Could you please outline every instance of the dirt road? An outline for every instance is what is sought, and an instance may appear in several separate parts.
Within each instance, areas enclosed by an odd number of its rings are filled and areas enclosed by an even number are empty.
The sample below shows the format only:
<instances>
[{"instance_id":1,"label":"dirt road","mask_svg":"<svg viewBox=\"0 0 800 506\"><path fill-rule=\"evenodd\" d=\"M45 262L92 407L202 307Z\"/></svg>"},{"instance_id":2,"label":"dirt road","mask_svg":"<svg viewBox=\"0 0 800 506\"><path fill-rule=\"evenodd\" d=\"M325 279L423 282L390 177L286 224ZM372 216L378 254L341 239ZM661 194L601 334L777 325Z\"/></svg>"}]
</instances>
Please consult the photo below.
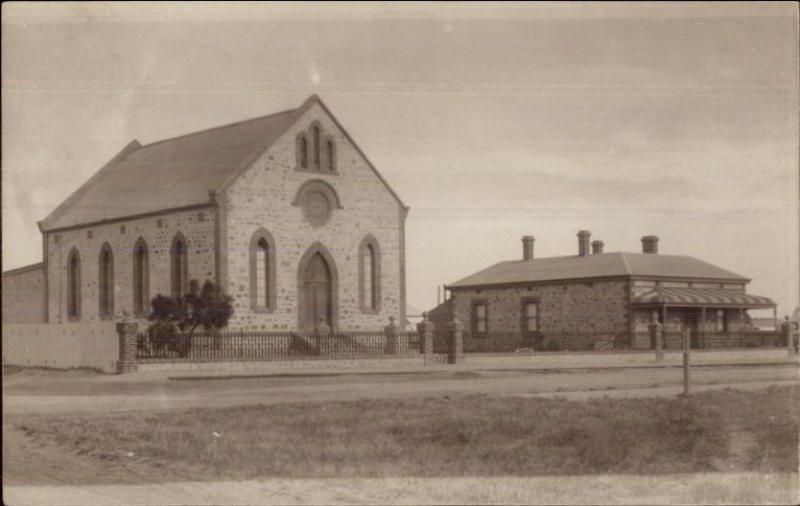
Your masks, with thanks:
<instances>
[{"instance_id":1,"label":"dirt road","mask_svg":"<svg viewBox=\"0 0 800 506\"><path fill-rule=\"evenodd\" d=\"M253 404L430 396L454 394L522 395L584 391L606 391L677 387L682 384L681 368L639 369L638 368L605 370L512 370L433 372L427 373L362 375L348 374L329 376L244 378L180 381L172 381L162 376L156 377L139 376L122 382L118 376L96 375L73 376L66 378L55 375L13 375L4 377L3 408L6 416L21 414L49 414L73 412L183 409L194 407L224 407ZM696 386L785 381L797 381L798 365L743 366L700 366L692 369L692 384Z\"/></svg>"}]
</instances>

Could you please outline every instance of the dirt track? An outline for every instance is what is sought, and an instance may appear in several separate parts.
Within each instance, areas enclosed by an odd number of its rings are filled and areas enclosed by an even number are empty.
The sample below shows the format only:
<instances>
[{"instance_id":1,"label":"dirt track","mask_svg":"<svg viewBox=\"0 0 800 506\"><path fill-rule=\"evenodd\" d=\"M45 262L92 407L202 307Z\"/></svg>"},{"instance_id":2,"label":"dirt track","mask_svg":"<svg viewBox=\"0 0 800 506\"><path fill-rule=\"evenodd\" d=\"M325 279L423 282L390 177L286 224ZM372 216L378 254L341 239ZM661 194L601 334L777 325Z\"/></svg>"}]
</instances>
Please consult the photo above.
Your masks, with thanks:
<instances>
[{"instance_id":1,"label":"dirt track","mask_svg":"<svg viewBox=\"0 0 800 506\"><path fill-rule=\"evenodd\" d=\"M683 372L678 368L640 369L631 368L607 370L555 370L463 371L403 374L359 375L352 374L318 377L280 377L171 381L163 377L140 376L131 381L120 381L119 376L76 376L65 378L54 375L13 375L4 377L4 391L3 406L6 416L20 414L47 414L73 412L183 409L194 407L225 407L239 405L362 399L430 396L454 394L521 395L578 391L608 391L681 386ZM697 367L692 369L692 385L701 385L775 381L797 381L798 365L764 366Z\"/></svg>"}]
</instances>

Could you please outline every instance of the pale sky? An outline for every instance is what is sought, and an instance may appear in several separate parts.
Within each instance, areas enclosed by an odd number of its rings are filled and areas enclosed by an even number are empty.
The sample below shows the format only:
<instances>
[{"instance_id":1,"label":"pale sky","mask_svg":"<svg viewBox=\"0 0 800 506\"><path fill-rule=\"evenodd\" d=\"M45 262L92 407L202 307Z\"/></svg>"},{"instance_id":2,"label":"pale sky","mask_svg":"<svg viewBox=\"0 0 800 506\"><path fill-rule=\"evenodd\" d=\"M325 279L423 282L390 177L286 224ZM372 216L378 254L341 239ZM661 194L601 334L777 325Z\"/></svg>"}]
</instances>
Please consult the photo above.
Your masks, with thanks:
<instances>
[{"instance_id":1,"label":"pale sky","mask_svg":"<svg viewBox=\"0 0 800 506\"><path fill-rule=\"evenodd\" d=\"M144 143L298 106L309 94L318 93L410 208L407 226L407 291L409 304L424 310L436 304L436 289L497 262L521 257L521 235L534 234L536 257L577 254L577 230L587 229L611 251L641 251L640 236L658 234L660 253L694 256L753 279L747 291L776 299L782 316L798 305L798 109L798 16L795 2L750 4L657 3L459 4L132 4L2 4L2 250L3 271L41 261L41 239L36 224L134 137Z\"/></svg>"}]
</instances>

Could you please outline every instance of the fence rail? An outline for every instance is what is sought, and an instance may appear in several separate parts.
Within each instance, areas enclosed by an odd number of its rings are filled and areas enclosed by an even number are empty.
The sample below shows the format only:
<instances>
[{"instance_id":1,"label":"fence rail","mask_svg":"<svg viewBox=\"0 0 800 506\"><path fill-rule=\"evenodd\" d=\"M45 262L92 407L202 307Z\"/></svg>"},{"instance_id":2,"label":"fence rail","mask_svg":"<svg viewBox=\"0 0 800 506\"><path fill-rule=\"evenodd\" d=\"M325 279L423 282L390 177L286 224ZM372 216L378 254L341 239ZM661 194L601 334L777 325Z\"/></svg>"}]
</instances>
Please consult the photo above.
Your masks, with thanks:
<instances>
[{"instance_id":1,"label":"fence rail","mask_svg":"<svg viewBox=\"0 0 800 506\"><path fill-rule=\"evenodd\" d=\"M137 360L180 360L193 361L216 360L267 360L393 358L419 354L419 338L415 332L401 332L396 335L387 335L384 331L366 332L328 333L324 334L297 332L237 332L179 334L156 338L145 333L138 336Z\"/></svg>"}]
</instances>

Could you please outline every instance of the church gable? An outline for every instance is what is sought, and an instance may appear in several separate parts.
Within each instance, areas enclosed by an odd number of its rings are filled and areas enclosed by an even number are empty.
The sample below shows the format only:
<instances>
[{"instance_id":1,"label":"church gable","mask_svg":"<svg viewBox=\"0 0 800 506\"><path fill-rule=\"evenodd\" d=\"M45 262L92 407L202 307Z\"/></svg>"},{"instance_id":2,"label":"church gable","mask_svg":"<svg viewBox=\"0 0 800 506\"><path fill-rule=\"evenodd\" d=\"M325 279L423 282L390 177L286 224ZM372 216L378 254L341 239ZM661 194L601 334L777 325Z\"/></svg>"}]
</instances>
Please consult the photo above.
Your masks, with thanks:
<instances>
[{"instance_id":1,"label":"church gable","mask_svg":"<svg viewBox=\"0 0 800 506\"><path fill-rule=\"evenodd\" d=\"M318 98L312 97L300 109L291 125L224 190L225 212L222 250L227 251L225 285L234 300L235 311L233 325L251 330L305 327L319 318L319 314L309 315L309 298L323 297L327 305L325 320L334 326L356 330L382 328L390 317L398 318L402 315L404 248L404 222L407 209L346 131ZM256 230L268 231L273 242L268 252L274 256L277 267L274 278L264 278L266 269L255 270L250 267L254 252L248 250ZM324 252L325 268L336 275L323 285L316 278L309 281L305 259L314 248ZM275 307L264 311L254 308L252 286L274 286L278 296ZM330 294L323 296L308 291L325 285ZM366 237L370 239L370 248L362 248Z\"/></svg>"}]
</instances>

